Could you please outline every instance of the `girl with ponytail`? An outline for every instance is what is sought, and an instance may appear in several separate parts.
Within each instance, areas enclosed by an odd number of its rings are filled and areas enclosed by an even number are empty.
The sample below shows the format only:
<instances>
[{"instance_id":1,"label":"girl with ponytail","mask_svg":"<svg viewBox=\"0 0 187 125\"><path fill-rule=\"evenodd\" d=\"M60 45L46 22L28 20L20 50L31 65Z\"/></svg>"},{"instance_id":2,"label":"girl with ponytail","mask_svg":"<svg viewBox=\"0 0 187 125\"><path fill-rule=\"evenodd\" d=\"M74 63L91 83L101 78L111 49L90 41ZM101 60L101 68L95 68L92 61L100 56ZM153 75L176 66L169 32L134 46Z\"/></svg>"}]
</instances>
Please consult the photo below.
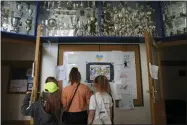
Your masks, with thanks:
<instances>
[{"instance_id":1,"label":"girl with ponytail","mask_svg":"<svg viewBox=\"0 0 187 125\"><path fill-rule=\"evenodd\" d=\"M73 67L70 72L69 77L69 81L70 85L65 87L63 90L62 97L62 103L65 108L65 112L63 115L63 122L66 124L87 124L87 120L88 116L87 112L89 104L90 98L92 94L88 87L80 82L81 80L81 75L79 71L78 72L78 68L74 67Z\"/></svg>"}]
</instances>

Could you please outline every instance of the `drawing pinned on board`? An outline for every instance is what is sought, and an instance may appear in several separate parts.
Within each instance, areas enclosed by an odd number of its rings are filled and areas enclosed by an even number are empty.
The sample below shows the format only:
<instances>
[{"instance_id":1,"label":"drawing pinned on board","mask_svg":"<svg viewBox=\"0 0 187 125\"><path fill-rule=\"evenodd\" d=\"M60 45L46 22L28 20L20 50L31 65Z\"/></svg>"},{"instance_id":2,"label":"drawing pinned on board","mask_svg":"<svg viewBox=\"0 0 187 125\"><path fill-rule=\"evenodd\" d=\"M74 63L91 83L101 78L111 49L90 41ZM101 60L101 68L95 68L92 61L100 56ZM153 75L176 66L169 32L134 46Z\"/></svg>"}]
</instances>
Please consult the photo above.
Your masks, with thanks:
<instances>
[{"instance_id":1,"label":"drawing pinned on board","mask_svg":"<svg viewBox=\"0 0 187 125\"><path fill-rule=\"evenodd\" d=\"M97 60L100 61L103 59L103 55L96 55Z\"/></svg>"},{"instance_id":2,"label":"drawing pinned on board","mask_svg":"<svg viewBox=\"0 0 187 125\"><path fill-rule=\"evenodd\" d=\"M122 94L122 97L119 102L119 108L121 109L132 110L134 107L133 96L131 95Z\"/></svg>"},{"instance_id":3,"label":"drawing pinned on board","mask_svg":"<svg viewBox=\"0 0 187 125\"><path fill-rule=\"evenodd\" d=\"M124 55L124 68L130 68L131 64L131 62L130 55Z\"/></svg>"},{"instance_id":4,"label":"drawing pinned on board","mask_svg":"<svg viewBox=\"0 0 187 125\"><path fill-rule=\"evenodd\" d=\"M124 85L126 86L121 86L120 89L122 89L126 90L128 86L129 85Z\"/></svg>"},{"instance_id":5,"label":"drawing pinned on board","mask_svg":"<svg viewBox=\"0 0 187 125\"><path fill-rule=\"evenodd\" d=\"M128 76L126 72L121 71L120 77L121 79L126 78L128 78Z\"/></svg>"}]
</instances>

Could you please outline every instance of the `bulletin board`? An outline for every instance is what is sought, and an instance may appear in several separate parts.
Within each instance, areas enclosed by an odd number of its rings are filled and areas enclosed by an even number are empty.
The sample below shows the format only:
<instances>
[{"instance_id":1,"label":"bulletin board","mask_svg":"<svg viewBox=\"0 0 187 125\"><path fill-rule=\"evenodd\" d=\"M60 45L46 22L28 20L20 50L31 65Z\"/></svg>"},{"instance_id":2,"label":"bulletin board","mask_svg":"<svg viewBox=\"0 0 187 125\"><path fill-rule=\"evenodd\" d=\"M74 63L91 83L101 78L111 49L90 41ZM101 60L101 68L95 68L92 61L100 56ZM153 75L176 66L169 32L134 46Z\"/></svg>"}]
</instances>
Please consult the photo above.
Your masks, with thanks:
<instances>
[{"instance_id":1,"label":"bulletin board","mask_svg":"<svg viewBox=\"0 0 187 125\"><path fill-rule=\"evenodd\" d=\"M129 68L133 64L129 63L129 61L128 56L123 58L123 63L117 64L121 60L113 62L114 59L110 57L116 57L111 55L113 55L113 53L118 56L118 53L129 54L133 56L134 66L132 69L134 69L132 73L136 74L135 75L134 79L136 83L135 82L136 86L135 90L136 92L136 96L134 100L134 105L137 106L143 106L142 86L141 80L140 65L139 46L137 45L75 45L77 46L69 45L60 45L59 48L59 64L68 64L66 66L69 71L67 71L66 77L68 78L69 73L71 68L73 67L77 67L80 71L82 76L81 75L82 80L81 82L89 84L92 80L89 81L88 78L89 74L85 72L88 70L88 64L99 63L112 64L115 75L116 66L119 71L122 68ZM114 74L114 80L110 81L111 82L117 82L117 81ZM86 51L84 46L90 46L87 48L90 50ZM70 54L72 56L66 56L65 57L66 53ZM63 85L68 83L67 82L63 80ZM93 49L89 49L90 48L95 48ZM68 62L65 61L69 60L68 61Z\"/></svg>"}]
</instances>

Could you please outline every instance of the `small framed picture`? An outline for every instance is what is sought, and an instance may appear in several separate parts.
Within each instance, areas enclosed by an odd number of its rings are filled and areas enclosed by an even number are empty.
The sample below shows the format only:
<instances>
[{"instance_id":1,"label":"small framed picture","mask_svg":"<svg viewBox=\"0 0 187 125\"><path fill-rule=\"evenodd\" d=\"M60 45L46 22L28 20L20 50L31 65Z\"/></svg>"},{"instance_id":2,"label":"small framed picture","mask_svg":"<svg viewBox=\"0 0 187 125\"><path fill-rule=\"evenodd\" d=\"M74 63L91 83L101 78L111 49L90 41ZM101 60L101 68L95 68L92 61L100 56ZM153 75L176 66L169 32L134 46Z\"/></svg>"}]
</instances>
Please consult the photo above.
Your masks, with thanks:
<instances>
[{"instance_id":1,"label":"small framed picture","mask_svg":"<svg viewBox=\"0 0 187 125\"><path fill-rule=\"evenodd\" d=\"M95 77L97 77L99 75L105 75L111 83L114 79L114 68L113 64L109 63L98 63L92 62L94 63L90 63L86 64L86 78L88 82L88 83L92 83L94 81Z\"/></svg>"},{"instance_id":2,"label":"small framed picture","mask_svg":"<svg viewBox=\"0 0 187 125\"><path fill-rule=\"evenodd\" d=\"M32 91L33 83L28 83L27 90L28 91Z\"/></svg>"}]
</instances>

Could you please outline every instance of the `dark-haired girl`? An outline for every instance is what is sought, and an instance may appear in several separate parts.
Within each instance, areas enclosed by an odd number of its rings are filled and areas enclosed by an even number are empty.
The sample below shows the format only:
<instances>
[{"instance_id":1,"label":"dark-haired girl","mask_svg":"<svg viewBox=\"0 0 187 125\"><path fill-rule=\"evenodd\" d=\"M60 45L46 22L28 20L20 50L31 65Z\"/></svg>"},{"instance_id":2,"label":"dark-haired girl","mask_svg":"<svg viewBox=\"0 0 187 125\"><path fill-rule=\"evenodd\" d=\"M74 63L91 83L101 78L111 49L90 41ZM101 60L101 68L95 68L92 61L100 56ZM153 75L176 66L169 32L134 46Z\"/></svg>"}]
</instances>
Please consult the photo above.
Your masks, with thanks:
<instances>
[{"instance_id":1,"label":"dark-haired girl","mask_svg":"<svg viewBox=\"0 0 187 125\"><path fill-rule=\"evenodd\" d=\"M65 106L65 110L67 113L66 118L64 122L66 123L64 124L87 124L87 120L88 116L87 111L89 104L90 98L92 94L88 87L89 86L83 85L85 84L80 83L81 79L81 75L77 68L73 67L75 68L72 68L69 75L69 79L70 85L65 87L63 90L62 97L62 101L64 108Z\"/></svg>"}]
</instances>

